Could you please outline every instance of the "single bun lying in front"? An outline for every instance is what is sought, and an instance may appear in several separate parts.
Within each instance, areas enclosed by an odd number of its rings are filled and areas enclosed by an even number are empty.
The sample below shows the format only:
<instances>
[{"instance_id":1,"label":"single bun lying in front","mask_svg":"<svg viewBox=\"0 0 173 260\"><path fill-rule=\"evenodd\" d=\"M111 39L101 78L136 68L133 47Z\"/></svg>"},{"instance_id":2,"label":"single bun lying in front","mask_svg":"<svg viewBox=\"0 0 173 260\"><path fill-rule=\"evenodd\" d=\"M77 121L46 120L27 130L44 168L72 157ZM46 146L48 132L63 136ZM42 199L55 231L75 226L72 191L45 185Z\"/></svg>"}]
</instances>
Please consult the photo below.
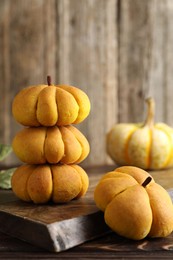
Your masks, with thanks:
<instances>
[{"instance_id":1,"label":"single bun lying in front","mask_svg":"<svg viewBox=\"0 0 173 260\"><path fill-rule=\"evenodd\" d=\"M135 240L140 240L146 237L165 237L171 234L173 230L173 206L172 201L168 193L161 185L157 184L149 173L140 168L131 166L122 166L102 176L95 189L94 194L94 199L97 206L100 209L104 212L104 218L107 225L118 234L127 238Z\"/></svg>"}]
</instances>

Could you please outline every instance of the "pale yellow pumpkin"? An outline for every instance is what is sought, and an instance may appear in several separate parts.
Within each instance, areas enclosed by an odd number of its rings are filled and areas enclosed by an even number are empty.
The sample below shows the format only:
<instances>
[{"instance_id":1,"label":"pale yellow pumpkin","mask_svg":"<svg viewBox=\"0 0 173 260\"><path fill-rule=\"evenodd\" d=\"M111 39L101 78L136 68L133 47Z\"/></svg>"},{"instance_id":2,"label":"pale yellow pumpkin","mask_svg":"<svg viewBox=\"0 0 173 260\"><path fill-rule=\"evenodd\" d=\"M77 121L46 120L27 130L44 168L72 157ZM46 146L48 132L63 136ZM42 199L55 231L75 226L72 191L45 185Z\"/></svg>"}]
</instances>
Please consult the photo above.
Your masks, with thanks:
<instances>
[{"instance_id":1,"label":"pale yellow pumpkin","mask_svg":"<svg viewBox=\"0 0 173 260\"><path fill-rule=\"evenodd\" d=\"M147 117L144 123L140 124L124 123L115 124L110 131L107 136L107 151L111 158L119 165L131 165L139 167L145 169L161 169L168 168L173 166L173 129L167 125L163 123L154 123L155 102L151 97L147 99L148 108L148 112Z\"/></svg>"}]
</instances>

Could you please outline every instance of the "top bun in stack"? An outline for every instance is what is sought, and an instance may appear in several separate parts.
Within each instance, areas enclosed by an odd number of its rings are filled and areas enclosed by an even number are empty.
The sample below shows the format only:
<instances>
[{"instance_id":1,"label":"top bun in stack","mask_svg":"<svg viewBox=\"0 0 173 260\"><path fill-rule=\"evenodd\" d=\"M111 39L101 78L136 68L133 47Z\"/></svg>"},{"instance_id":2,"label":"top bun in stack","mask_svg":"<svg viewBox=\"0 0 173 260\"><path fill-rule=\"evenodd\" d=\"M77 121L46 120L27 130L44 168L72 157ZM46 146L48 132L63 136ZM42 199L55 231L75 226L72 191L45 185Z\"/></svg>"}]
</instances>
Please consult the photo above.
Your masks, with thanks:
<instances>
[{"instance_id":1,"label":"top bun in stack","mask_svg":"<svg viewBox=\"0 0 173 260\"><path fill-rule=\"evenodd\" d=\"M90 109L90 102L88 97L83 91L78 88L72 86L66 85L52 85L50 78L48 75L48 85L40 85L32 86L22 89L15 97L13 101L12 108L12 113L16 121L21 124L25 126L33 126L35 127L40 126L44 126L48 127L57 125L58 126L63 126L71 124L76 124L80 123L89 115Z\"/></svg>"}]
</instances>

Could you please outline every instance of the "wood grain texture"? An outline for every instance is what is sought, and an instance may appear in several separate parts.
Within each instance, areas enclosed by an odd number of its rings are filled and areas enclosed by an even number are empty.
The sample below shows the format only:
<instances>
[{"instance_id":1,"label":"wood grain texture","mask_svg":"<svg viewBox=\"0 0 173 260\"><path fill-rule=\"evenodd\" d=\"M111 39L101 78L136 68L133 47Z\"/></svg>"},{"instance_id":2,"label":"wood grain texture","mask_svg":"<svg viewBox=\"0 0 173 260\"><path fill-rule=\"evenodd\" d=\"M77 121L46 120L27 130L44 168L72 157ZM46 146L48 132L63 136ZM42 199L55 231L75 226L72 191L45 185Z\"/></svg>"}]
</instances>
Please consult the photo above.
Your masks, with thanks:
<instances>
[{"instance_id":1,"label":"wood grain texture","mask_svg":"<svg viewBox=\"0 0 173 260\"><path fill-rule=\"evenodd\" d=\"M88 242L64 252L56 253L50 253L45 250L39 248L22 241L14 238L0 232L0 255L1 259L9 259L7 260L16 259L64 259L105 259L144 259L172 259L173 255L173 249L172 237L165 239L161 239L153 241L147 240L141 242L141 243L129 241L112 233L101 238Z\"/></svg>"},{"instance_id":2,"label":"wood grain texture","mask_svg":"<svg viewBox=\"0 0 173 260\"><path fill-rule=\"evenodd\" d=\"M1 108L0 139L2 143L10 144L16 132L21 128L12 117L11 108L12 101L17 92L28 85L44 83L46 79L46 75L50 73L55 78L56 64L55 46L56 42L56 27L55 4L55 0L45 1L39 0L23 1L19 0L13 1L3 0L0 4L1 5L0 9L2 14L0 22L1 33L0 42L0 51L2 55L0 70L0 73L2 73L0 89L1 97ZM12 155L10 162L19 162L16 156Z\"/></svg>"},{"instance_id":3,"label":"wood grain texture","mask_svg":"<svg viewBox=\"0 0 173 260\"><path fill-rule=\"evenodd\" d=\"M91 151L90 155L84 164L102 163L106 162L107 158L105 151L105 134L116 119L117 109L117 75L117 53L116 48L117 36L115 20L116 20L116 0L110 0L106 1L102 0L77 1L79 0L52 0L48 1L42 0L32 1L26 1L18 0L14 2L3 0L1 3L1 11L2 15L0 27L3 29L2 37L1 50L4 56L0 68L2 74L1 97L3 93L7 99L2 101L1 106L6 113L0 113L1 118L0 131L1 142L7 143L11 143L13 137L20 127L13 119L11 113L11 103L15 94L22 88L32 84L45 83L47 73L52 75L52 81L58 84L63 83L74 85L84 90L90 98L92 107L90 117L79 126L80 130L85 134L91 145ZM15 156L10 160L12 163L19 162Z\"/></svg>"},{"instance_id":4,"label":"wood grain texture","mask_svg":"<svg viewBox=\"0 0 173 260\"><path fill-rule=\"evenodd\" d=\"M110 232L110 230L104 222L103 214L96 206L93 199L93 191L100 175L92 175L90 178L90 187L86 196L80 199L71 201L70 203L58 205L50 203L46 205L35 205L32 203L26 203L19 200L12 194L12 191L2 194L0 201L0 222L5 224L0 225L0 231L25 241L53 252L60 252L68 249L87 241L103 235Z\"/></svg>"},{"instance_id":5,"label":"wood grain texture","mask_svg":"<svg viewBox=\"0 0 173 260\"><path fill-rule=\"evenodd\" d=\"M156 116L156 121L163 121L173 126L173 118L171 106L173 97L171 93L173 92L172 79L172 64L170 60L173 54L172 35L173 19L172 21L173 7L173 2L169 0L163 1L151 0L143 1L133 0L135 1L122 0L120 9L119 38L120 43L119 46L120 50L119 51L120 56L119 71L120 78L119 83L119 120L127 122L137 122L141 121L144 114L142 113L146 110L144 106L144 99L149 96L151 96L155 99L157 111Z\"/></svg>"},{"instance_id":6,"label":"wood grain texture","mask_svg":"<svg viewBox=\"0 0 173 260\"><path fill-rule=\"evenodd\" d=\"M47 74L51 74L53 83L65 83L77 86L84 90L90 98L92 107L90 115L83 123L78 126L88 139L91 146L90 156L83 162L83 166L110 163L106 154L105 143L106 134L115 122L138 122L143 120L146 109L144 99L148 96L153 96L156 102L156 120L165 122L173 127L173 111L172 107L173 99L173 75L172 71L173 49L173 0L148 0L144 1L136 0L72 0L33 0L29 1L19 0L14 1L6 0L0 0L0 74L1 78L0 91L0 143L11 143L13 137L20 127L13 119L11 113L11 104L15 94L24 87L31 84L45 83ZM19 162L13 154L6 164Z\"/></svg>"},{"instance_id":7,"label":"wood grain texture","mask_svg":"<svg viewBox=\"0 0 173 260\"><path fill-rule=\"evenodd\" d=\"M117 34L115 22L116 18L116 1L92 0L85 1L85 0L80 1L76 0L71 1L67 0L58 2L59 32L59 47L58 51L59 77L57 81L78 86L84 90L89 96L91 103L91 112L88 118L83 123L78 126L88 139L91 145L91 151L89 157L82 165L97 163L102 165L107 160L105 152L105 136L108 130L116 120L117 116L117 51L116 40Z\"/></svg>"},{"instance_id":8,"label":"wood grain texture","mask_svg":"<svg viewBox=\"0 0 173 260\"><path fill-rule=\"evenodd\" d=\"M140 259L173 259L173 234L165 238L154 239L150 239L146 238L140 241L133 241L119 236L114 233L113 232L104 236L82 244L78 246L63 252L57 253L59 254L50 253L44 249L32 245L7 235L0 232L0 258L3 259L16 259L14 260L21 259L68 259ZM168 170L150 172L157 181L165 187L173 187L173 168ZM95 184L100 178L103 174L114 169L116 167L112 165L113 166L95 167L89 167L87 171L91 179L91 190L94 190ZM11 191L6 191L0 190L0 203L7 202L14 201L14 195L11 194ZM39 218L39 214L43 216L42 212L39 206L36 211L35 218ZM18 214L25 214L25 218L27 218L27 212L25 206ZM76 202L74 201L71 206L72 208ZM43 220L47 222L48 218ZM83 203L84 208L86 203ZM9 206L9 211L12 210ZM75 212L71 210L72 214ZM162 178L163 175L166 178ZM27 207L30 208L29 204ZM46 215L49 217L49 214Z\"/></svg>"}]
</instances>

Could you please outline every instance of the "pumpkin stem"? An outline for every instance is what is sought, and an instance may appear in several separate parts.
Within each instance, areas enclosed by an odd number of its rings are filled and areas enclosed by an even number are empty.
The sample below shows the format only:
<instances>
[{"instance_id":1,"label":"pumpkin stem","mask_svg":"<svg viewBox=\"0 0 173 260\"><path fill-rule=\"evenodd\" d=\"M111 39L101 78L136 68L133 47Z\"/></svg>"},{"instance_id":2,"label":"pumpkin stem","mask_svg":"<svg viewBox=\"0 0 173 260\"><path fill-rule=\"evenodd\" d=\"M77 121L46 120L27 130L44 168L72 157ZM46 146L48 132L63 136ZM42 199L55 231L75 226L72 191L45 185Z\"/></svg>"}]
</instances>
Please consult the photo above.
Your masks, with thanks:
<instances>
[{"instance_id":1,"label":"pumpkin stem","mask_svg":"<svg viewBox=\"0 0 173 260\"><path fill-rule=\"evenodd\" d=\"M146 102L148 106L148 111L146 119L144 123L144 126L148 125L148 126L152 127L150 126L153 126L154 122L155 108L155 103L153 98L150 97L146 99Z\"/></svg>"},{"instance_id":2,"label":"pumpkin stem","mask_svg":"<svg viewBox=\"0 0 173 260\"><path fill-rule=\"evenodd\" d=\"M51 86L51 75L50 77L48 74L47 79L48 86Z\"/></svg>"},{"instance_id":3,"label":"pumpkin stem","mask_svg":"<svg viewBox=\"0 0 173 260\"><path fill-rule=\"evenodd\" d=\"M142 184L142 185L144 188L151 182L152 178L150 176L146 178L146 179Z\"/></svg>"}]
</instances>

